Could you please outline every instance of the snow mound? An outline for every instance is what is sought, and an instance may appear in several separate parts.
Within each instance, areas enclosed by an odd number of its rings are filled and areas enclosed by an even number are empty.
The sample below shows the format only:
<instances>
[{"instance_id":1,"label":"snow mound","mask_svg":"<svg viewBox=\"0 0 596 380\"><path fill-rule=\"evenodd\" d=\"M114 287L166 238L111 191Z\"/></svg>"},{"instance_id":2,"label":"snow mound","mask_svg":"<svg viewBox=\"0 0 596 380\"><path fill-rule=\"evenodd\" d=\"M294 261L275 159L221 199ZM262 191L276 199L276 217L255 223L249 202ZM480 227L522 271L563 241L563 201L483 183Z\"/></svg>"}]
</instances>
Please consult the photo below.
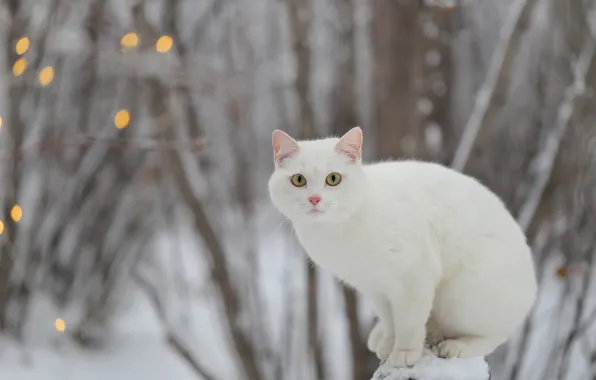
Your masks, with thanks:
<instances>
[{"instance_id":1,"label":"snow mound","mask_svg":"<svg viewBox=\"0 0 596 380\"><path fill-rule=\"evenodd\" d=\"M489 380L490 377L489 368L486 362L483 358L460 359L443 359L436 357L431 351L426 350L421 361L411 368L403 368L399 369L383 364L378 369L371 380Z\"/></svg>"}]
</instances>

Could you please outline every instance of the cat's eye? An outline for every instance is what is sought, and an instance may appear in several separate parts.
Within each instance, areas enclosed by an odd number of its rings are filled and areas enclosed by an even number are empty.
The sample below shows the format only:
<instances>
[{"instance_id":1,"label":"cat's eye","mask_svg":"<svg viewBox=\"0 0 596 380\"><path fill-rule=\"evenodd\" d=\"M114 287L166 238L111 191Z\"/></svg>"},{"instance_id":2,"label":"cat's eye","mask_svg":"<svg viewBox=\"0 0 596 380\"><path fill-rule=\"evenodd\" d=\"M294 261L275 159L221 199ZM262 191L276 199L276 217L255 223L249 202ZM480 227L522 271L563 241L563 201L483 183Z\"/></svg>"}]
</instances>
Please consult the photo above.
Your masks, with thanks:
<instances>
[{"instance_id":1,"label":"cat's eye","mask_svg":"<svg viewBox=\"0 0 596 380\"><path fill-rule=\"evenodd\" d=\"M296 174L291 177L291 181L294 186L298 187L302 187L306 185L306 178L301 174Z\"/></svg>"},{"instance_id":2,"label":"cat's eye","mask_svg":"<svg viewBox=\"0 0 596 380\"><path fill-rule=\"evenodd\" d=\"M335 172L333 172L326 177L326 183L330 186L334 186L338 185L341 181L341 176L339 173Z\"/></svg>"}]
</instances>

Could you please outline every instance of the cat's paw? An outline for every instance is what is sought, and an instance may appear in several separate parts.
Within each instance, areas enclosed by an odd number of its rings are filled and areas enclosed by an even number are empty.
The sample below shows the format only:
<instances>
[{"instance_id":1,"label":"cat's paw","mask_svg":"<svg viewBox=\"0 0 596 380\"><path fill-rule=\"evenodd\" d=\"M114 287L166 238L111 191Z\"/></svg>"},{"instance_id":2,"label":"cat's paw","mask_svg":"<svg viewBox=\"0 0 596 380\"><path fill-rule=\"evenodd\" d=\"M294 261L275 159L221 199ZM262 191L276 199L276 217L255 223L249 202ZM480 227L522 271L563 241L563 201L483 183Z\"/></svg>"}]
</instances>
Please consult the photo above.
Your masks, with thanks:
<instances>
[{"instance_id":1,"label":"cat's paw","mask_svg":"<svg viewBox=\"0 0 596 380\"><path fill-rule=\"evenodd\" d=\"M400 368L409 367L413 366L420 361L423 351L422 347L414 349L402 349L396 347L391 353L387 359L387 364L394 367Z\"/></svg>"},{"instance_id":2,"label":"cat's paw","mask_svg":"<svg viewBox=\"0 0 596 380\"><path fill-rule=\"evenodd\" d=\"M384 335L380 340L376 350L377 357L381 360L387 360L390 355L395 345L395 337L388 335Z\"/></svg>"},{"instance_id":3,"label":"cat's paw","mask_svg":"<svg viewBox=\"0 0 596 380\"><path fill-rule=\"evenodd\" d=\"M376 353L378 349L380 343L383 338L384 334L384 331L380 323L377 323L373 328L370 333L367 342L367 346L370 351L374 353Z\"/></svg>"},{"instance_id":4,"label":"cat's paw","mask_svg":"<svg viewBox=\"0 0 596 380\"><path fill-rule=\"evenodd\" d=\"M442 358L460 358L467 348L466 343L460 341L455 339L449 339L441 342L437 345L435 353Z\"/></svg>"}]
</instances>

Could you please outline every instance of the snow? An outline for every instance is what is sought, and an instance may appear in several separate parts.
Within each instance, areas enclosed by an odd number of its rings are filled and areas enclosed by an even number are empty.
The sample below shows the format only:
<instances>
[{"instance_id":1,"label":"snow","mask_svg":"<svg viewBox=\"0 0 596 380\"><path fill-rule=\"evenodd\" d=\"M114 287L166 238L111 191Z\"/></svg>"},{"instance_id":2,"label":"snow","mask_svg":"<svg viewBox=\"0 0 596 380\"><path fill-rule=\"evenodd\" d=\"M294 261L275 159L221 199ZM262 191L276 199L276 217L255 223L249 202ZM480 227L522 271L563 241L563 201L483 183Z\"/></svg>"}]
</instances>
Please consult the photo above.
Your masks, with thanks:
<instances>
[{"instance_id":1,"label":"snow","mask_svg":"<svg viewBox=\"0 0 596 380\"><path fill-rule=\"evenodd\" d=\"M420 362L411 368L406 368L398 369L384 365L381 365L371 380L488 380L490 376L488 365L483 358L460 359L441 359L436 357L431 351L427 350Z\"/></svg>"},{"instance_id":2,"label":"snow","mask_svg":"<svg viewBox=\"0 0 596 380\"><path fill-rule=\"evenodd\" d=\"M144 380L161 380L171 378L178 380L196 380L197 378L190 369L186 368L160 338L150 335L142 336L138 335L131 339L124 339L114 348L101 352L87 353L63 347L59 348L54 347L36 348L25 353L17 349L15 345L5 341L0 342L0 378L14 380L77 380L81 379L90 380L128 380L134 378L140 378Z\"/></svg>"},{"instance_id":3,"label":"snow","mask_svg":"<svg viewBox=\"0 0 596 380\"><path fill-rule=\"evenodd\" d=\"M45 297L36 297L32 304L32 311L25 330L24 343L18 343L6 337L0 337L0 379L21 380L129 380L133 378L140 378L144 380L160 380L172 378L178 380L202 380L167 343L164 328L145 295L138 289L133 289L125 296L126 304L117 311L108 331L100 331L105 344L96 348L83 350L68 339L68 335L57 332L54 327L55 318L63 317L67 325L67 330L73 328L71 321L78 320L79 310L58 310ZM203 342L225 342L217 333L214 319L209 315L210 311L204 307L200 310L193 308L193 325L187 328L182 322L176 324L177 334L199 359L209 364L207 370L212 372L216 367L219 373L228 378L234 378L235 366L229 365L223 344L214 345L207 351L205 346L195 347Z\"/></svg>"},{"instance_id":4,"label":"snow","mask_svg":"<svg viewBox=\"0 0 596 380\"><path fill-rule=\"evenodd\" d=\"M126 380L139 377L144 380L161 380L170 378L178 380L202 380L166 343L165 326L175 332L205 369L219 378L240 379L233 357L230 352L228 339L222 331L221 318L206 280L208 269L195 253L199 249L184 227L175 243L169 236L157 237L155 244L156 251L163 253L141 273L160 286L168 316L166 325L159 319L146 295L134 286L128 290L107 331L101 331L107 346L96 349L82 350L67 339L67 335L56 332L53 321L63 317L69 330L81 318L79 309L58 310L46 297L37 297L32 304L32 311L25 330L24 345L0 337L0 379L21 380ZM259 272L258 287L265 306L261 313L276 348L284 347L285 365L302 379L312 379L309 369L300 364L299 351L307 338L301 333L305 321L302 314L305 288L303 256L280 230L285 230L283 225L269 233L258 257ZM347 321L343 315L343 297L338 283L329 274L321 273L320 291L322 334L330 379L348 379L351 375L351 365L334 365L330 363L350 363L349 343L345 334ZM187 285L191 294L185 295L175 289L173 275ZM284 326L288 312L292 313L291 342L285 342L288 326ZM373 316L368 305L361 305L363 321L367 325Z\"/></svg>"}]
</instances>

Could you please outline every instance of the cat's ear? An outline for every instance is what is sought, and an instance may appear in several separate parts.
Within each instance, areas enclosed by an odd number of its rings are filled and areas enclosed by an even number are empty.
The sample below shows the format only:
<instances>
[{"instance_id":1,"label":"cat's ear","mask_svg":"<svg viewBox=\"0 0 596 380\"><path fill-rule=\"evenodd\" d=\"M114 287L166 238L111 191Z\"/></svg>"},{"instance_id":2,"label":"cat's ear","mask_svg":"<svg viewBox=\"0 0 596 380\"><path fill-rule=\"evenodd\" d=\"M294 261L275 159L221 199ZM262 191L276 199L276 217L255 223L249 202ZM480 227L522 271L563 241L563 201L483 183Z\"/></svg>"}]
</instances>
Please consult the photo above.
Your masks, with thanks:
<instances>
[{"instance_id":1,"label":"cat's ear","mask_svg":"<svg viewBox=\"0 0 596 380\"><path fill-rule=\"evenodd\" d=\"M336 145L336 151L349 157L351 161L355 163L361 159L363 138L362 129L359 127L354 127L345 134Z\"/></svg>"},{"instance_id":2,"label":"cat's ear","mask_svg":"<svg viewBox=\"0 0 596 380\"><path fill-rule=\"evenodd\" d=\"M282 161L287 158L295 154L299 151L299 147L297 142L290 136L286 133L280 130L274 130L272 134L272 142L274 154L274 160L277 165L281 165Z\"/></svg>"}]
</instances>

